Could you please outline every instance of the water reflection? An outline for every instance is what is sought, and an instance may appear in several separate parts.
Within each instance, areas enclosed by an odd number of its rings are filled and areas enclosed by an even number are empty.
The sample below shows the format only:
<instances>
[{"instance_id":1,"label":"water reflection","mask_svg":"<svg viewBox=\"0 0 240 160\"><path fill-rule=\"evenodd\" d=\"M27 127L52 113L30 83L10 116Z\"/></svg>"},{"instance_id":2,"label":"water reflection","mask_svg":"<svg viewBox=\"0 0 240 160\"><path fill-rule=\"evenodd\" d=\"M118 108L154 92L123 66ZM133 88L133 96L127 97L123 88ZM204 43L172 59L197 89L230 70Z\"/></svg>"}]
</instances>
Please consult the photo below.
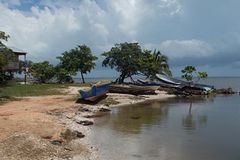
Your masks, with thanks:
<instances>
[{"instance_id":1,"label":"water reflection","mask_svg":"<svg viewBox=\"0 0 240 160\"><path fill-rule=\"evenodd\" d=\"M179 99L181 98L172 99L167 102L159 102L147 103L139 105L116 108L106 117L102 117L104 120L100 123L95 124L93 134L91 140L98 145L101 153L100 159L109 159L113 160L124 159L131 159L129 160L142 159L153 160L158 159L165 160L169 159L188 160L203 160L201 159L209 160L216 159L220 160L231 159L235 159L239 158L240 143L238 141L240 133L240 117L239 96L234 96L230 97L219 97L213 98L205 97L190 99Z\"/></svg>"},{"instance_id":2,"label":"water reflection","mask_svg":"<svg viewBox=\"0 0 240 160\"><path fill-rule=\"evenodd\" d=\"M154 103L147 103L140 105L135 105L126 107L118 108L118 109L115 114L113 113L111 117L111 126L113 129L121 132L133 134L139 134L144 127L150 127L154 125L159 125L164 122L164 121L167 117L168 113L168 107L165 106L167 105L158 105L160 104L156 102Z\"/></svg>"},{"instance_id":3,"label":"water reflection","mask_svg":"<svg viewBox=\"0 0 240 160\"><path fill-rule=\"evenodd\" d=\"M197 125L201 127L202 127L206 126L208 118L207 119L207 115L196 115L192 114L193 101L190 99L189 109L188 110L188 114L183 117L182 119L182 123L183 127L186 132L191 134L195 129L196 131ZM199 102L205 102L209 101L213 102L213 99L209 99L205 97L206 98L201 99L197 99L201 101Z\"/></svg>"}]
</instances>

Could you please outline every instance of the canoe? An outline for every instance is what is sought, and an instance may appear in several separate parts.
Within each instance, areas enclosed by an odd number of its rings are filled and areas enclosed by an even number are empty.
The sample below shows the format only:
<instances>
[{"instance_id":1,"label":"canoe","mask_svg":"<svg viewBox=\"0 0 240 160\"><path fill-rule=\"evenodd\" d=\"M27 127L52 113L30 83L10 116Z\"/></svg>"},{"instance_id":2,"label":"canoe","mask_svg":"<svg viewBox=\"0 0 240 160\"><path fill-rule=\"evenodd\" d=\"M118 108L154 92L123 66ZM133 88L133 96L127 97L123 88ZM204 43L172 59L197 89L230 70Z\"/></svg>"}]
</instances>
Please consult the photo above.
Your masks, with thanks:
<instances>
[{"instance_id":1,"label":"canoe","mask_svg":"<svg viewBox=\"0 0 240 160\"><path fill-rule=\"evenodd\" d=\"M79 90L80 98L86 100L94 102L103 97L107 95L106 94L109 90L109 86L111 82L109 81L101 81L97 83L87 89L81 89Z\"/></svg>"}]
</instances>

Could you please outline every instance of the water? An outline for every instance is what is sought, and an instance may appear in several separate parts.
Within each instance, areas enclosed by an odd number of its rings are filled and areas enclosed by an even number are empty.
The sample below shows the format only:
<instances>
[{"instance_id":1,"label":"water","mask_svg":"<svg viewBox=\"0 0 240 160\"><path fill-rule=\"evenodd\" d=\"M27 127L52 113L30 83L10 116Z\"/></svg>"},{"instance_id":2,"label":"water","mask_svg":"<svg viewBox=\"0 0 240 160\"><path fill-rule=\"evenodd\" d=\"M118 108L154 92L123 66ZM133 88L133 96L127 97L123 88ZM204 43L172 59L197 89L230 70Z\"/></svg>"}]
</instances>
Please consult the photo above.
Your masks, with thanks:
<instances>
[{"instance_id":1,"label":"water","mask_svg":"<svg viewBox=\"0 0 240 160\"><path fill-rule=\"evenodd\" d=\"M94 127L94 134L92 138L93 142L99 146L101 154L101 159L109 159L113 160L128 159L134 160L136 159L153 160L158 159L165 160L169 159L188 160L203 160L201 159L212 160L240 159L240 145L239 141L240 135L240 113L239 98L238 94L233 96L197 99L193 100L192 106L190 100L182 99L171 99L170 102L158 102L146 103L141 105L129 106L114 109L111 114L101 119Z\"/></svg>"},{"instance_id":2,"label":"water","mask_svg":"<svg viewBox=\"0 0 240 160\"><path fill-rule=\"evenodd\" d=\"M93 127L93 134L90 138L98 147L100 151L100 159L107 160L171 160L175 159L180 160L227 160L239 160L240 158L240 110L240 95L234 95L232 96L202 97L192 99L174 98L161 102L154 101L136 105L121 107L113 109L109 115L98 119ZM225 79L221 81L230 82ZM228 84L233 85L232 82Z\"/></svg>"}]
</instances>

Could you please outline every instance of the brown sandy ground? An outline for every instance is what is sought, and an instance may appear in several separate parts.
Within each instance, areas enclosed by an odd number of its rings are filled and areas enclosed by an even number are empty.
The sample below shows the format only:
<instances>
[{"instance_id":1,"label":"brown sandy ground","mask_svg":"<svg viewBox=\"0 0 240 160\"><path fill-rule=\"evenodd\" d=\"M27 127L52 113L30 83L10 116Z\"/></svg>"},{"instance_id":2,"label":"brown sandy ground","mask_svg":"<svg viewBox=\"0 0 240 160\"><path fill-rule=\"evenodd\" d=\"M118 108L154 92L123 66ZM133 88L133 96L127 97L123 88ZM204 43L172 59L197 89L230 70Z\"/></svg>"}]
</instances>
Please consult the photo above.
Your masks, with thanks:
<instances>
[{"instance_id":1,"label":"brown sandy ground","mask_svg":"<svg viewBox=\"0 0 240 160\"><path fill-rule=\"evenodd\" d=\"M85 124L89 122L94 122L94 117L101 116L107 113L109 107L131 104L147 100L160 99L171 97L163 93L153 96L138 96L115 94L109 94L107 98L95 105L81 104L76 104L76 97L78 94L78 87L69 87L69 89L63 91L65 95L44 96L34 97L27 97L23 98L19 101L12 101L0 106L0 159L7 160L29 160L34 159L41 160L47 159L60 160L67 159L86 160L84 159L93 160L98 159L97 153L97 149L93 147L89 140L87 135L91 133L91 127Z\"/></svg>"},{"instance_id":2,"label":"brown sandy ground","mask_svg":"<svg viewBox=\"0 0 240 160\"><path fill-rule=\"evenodd\" d=\"M74 109L74 105L75 103L73 95L58 95L56 96L28 97L23 98L19 101L13 101L0 106L0 155L1 159L11 160L19 159L23 160L38 159L48 159L51 157L55 157L69 159L72 154L83 154L84 156L88 156L88 149L84 146L79 143L76 145L74 141L68 142L64 142L66 141L61 135L66 129L65 124L59 119L61 114L67 112L72 112ZM58 144L58 142L63 143L63 145L54 145L49 142L56 140Z\"/></svg>"}]
</instances>

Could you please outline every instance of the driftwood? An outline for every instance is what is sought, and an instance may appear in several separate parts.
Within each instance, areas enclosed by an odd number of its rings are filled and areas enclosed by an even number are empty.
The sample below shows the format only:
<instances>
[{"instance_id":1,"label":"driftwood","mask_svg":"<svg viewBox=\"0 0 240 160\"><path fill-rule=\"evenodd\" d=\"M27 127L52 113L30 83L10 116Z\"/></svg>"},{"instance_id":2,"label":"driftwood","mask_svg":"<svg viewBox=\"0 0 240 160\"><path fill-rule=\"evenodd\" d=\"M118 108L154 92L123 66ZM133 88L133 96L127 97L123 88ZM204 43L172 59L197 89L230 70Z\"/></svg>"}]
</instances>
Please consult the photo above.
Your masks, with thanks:
<instances>
[{"instance_id":1,"label":"driftwood","mask_svg":"<svg viewBox=\"0 0 240 160\"><path fill-rule=\"evenodd\" d=\"M113 84L109 86L109 92L112 93L120 93L125 94L142 95L152 95L156 94L155 89L147 86L130 85L122 84Z\"/></svg>"}]
</instances>

